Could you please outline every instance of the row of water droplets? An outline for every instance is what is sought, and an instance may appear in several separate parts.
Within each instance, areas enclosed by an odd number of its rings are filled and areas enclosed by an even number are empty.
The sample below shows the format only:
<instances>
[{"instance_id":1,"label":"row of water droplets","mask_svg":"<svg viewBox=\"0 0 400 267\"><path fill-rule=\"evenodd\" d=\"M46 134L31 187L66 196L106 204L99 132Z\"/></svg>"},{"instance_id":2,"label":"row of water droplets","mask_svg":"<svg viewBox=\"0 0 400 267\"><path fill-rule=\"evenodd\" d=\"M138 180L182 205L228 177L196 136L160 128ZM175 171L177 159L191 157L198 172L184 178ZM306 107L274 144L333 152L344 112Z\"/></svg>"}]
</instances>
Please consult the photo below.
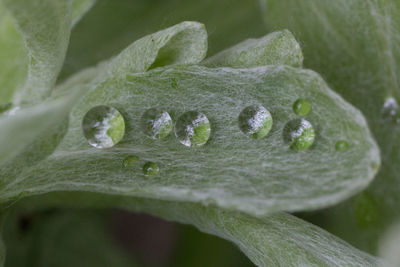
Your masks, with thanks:
<instances>
[{"instance_id":1,"label":"row of water droplets","mask_svg":"<svg viewBox=\"0 0 400 267\"><path fill-rule=\"evenodd\" d=\"M166 137L174 130L176 137L180 143L188 147L199 147L205 145L209 139L211 131L211 125L206 115L198 111L189 111L181 115L177 120L174 127L173 121L170 115L167 111L154 108L150 108L144 113L141 119L141 125L146 135L152 139L161 139ZM82 122L83 133L89 144L97 148L108 148L113 146L122 140L125 132L125 125L124 118L118 110L109 106L100 105L89 110L85 115ZM251 105L243 109L238 118L239 126L240 130L246 135L257 140L264 137L270 132L273 124L273 120L270 112L263 105ZM291 121L286 124L283 130L283 136L284 140L292 150L297 151L306 150L314 143L315 137L315 132L311 123L302 117ZM301 117L308 115L312 109L312 105L308 99L301 98L293 103L293 112L297 115ZM147 175L156 175L159 171L157 164L153 162L146 162L143 166L143 172ZM123 160L123 167L129 167L138 161L137 156L129 156ZM336 150L343 151L349 148L347 141L341 140L335 144Z\"/></svg>"}]
</instances>

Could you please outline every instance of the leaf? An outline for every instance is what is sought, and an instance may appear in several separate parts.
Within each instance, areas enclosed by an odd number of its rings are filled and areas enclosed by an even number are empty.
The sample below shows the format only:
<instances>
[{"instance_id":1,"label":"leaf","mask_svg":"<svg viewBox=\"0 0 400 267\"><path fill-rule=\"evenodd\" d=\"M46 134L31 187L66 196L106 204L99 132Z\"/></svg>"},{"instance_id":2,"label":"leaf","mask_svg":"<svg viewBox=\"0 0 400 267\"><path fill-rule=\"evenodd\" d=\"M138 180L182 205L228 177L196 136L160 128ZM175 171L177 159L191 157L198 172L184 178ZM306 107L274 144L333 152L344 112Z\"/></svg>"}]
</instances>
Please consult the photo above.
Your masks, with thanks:
<instances>
[{"instance_id":1,"label":"leaf","mask_svg":"<svg viewBox=\"0 0 400 267\"><path fill-rule=\"evenodd\" d=\"M27 208L28 210L56 206L87 208L119 207L137 212L145 212L169 220L177 221L181 223L194 225L202 231L232 241L249 257L252 262L258 266L378 266L382 261L354 248L325 231L319 228L288 214L280 213L259 218L254 217L241 213L222 210L211 205L206 207L199 204L145 199L146 198L132 198L121 196L106 195L78 192L58 192L28 199L18 204Z\"/></svg>"},{"instance_id":2,"label":"leaf","mask_svg":"<svg viewBox=\"0 0 400 267\"><path fill-rule=\"evenodd\" d=\"M157 68L145 73L131 74L121 78L110 78L89 92L81 99L71 113L69 130L54 154L32 168L28 168L0 190L2 202L17 197L22 193L29 195L58 190L81 190L171 200L207 203L212 202L221 207L238 210L252 214L261 215L279 210L293 210L312 209L333 204L364 188L374 176L379 159L378 151L361 114L329 89L318 75L311 71L282 66L272 66L249 69L209 68L197 66ZM172 136L158 142L146 137L140 126L141 118L144 112L151 107L165 108L174 119L188 110L198 110L206 114L211 123L211 138L206 145L198 149L185 147ZM113 148L104 150L91 148L81 131L82 119L86 112L96 105L114 106L123 113L127 130L123 141ZM313 105L313 111L306 117L314 126L317 132L317 143L309 150L298 153L291 151L283 139L283 129L287 122L297 118L292 109L293 104L299 97L306 97ZM259 103L263 105L272 113L274 124L272 131L266 138L254 140L242 133L238 126L238 116L244 107ZM151 160L160 166L160 176L151 180L144 175L139 164L130 169L121 168L123 159L131 154L140 157L140 165ZM335 143L342 139L348 140L353 146L348 152L335 152Z\"/></svg>"},{"instance_id":3,"label":"leaf","mask_svg":"<svg viewBox=\"0 0 400 267\"><path fill-rule=\"evenodd\" d=\"M203 61L205 66L213 67L218 66L246 68L269 65L289 65L295 67L302 67L303 57L300 47L291 32L284 30L286 31L275 32L267 35L259 39L249 39L242 42L229 49L223 51Z\"/></svg>"},{"instance_id":4,"label":"leaf","mask_svg":"<svg viewBox=\"0 0 400 267\"><path fill-rule=\"evenodd\" d=\"M76 212L68 211L61 212L56 210L49 210L41 212L26 212L22 209L14 212L5 225L4 238L7 245L7 251L6 266L11 267L50 266L58 267L81 266L114 266L119 267L126 266L137 266L134 261L119 249L116 245L106 226L106 213L103 212L85 211Z\"/></svg>"},{"instance_id":5,"label":"leaf","mask_svg":"<svg viewBox=\"0 0 400 267\"><path fill-rule=\"evenodd\" d=\"M293 32L304 45L305 65L320 72L330 85L346 99L360 109L366 116L372 131L380 147L383 161L381 169L375 180L364 193L337 207L315 215L313 220L362 249L376 253L378 240L384 231L397 220L400 214L399 182L400 163L400 129L398 121L399 115L398 104L400 99L398 62L400 62L400 52L398 43L400 26L399 22L400 7L398 1L385 0L367 1L358 0L354 1L281 1L270 0L261 2L265 5L264 13L270 29L287 28ZM326 219L320 221L321 216Z\"/></svg>"},{"instance_id":6,"label":"leaf","mask_svg":"<svg viewBox=\"0 0 400 267\"><path fill-rule=\"evenodd\" d=\"M197 1L193 0L180 0L146 1L135 0L125 1L103 0L98 2L86 15L80 24L75 27L71 37L71 43L60 80L65 80L65 78L82 69L93 65L100 61L105 60L117 54L132 42L148 34L184 21L201 21L209 31L209 56L246 38L261 36L266 33L257 1L225 0L214 1L210 0Z\"/></svg>"}]
</instances>

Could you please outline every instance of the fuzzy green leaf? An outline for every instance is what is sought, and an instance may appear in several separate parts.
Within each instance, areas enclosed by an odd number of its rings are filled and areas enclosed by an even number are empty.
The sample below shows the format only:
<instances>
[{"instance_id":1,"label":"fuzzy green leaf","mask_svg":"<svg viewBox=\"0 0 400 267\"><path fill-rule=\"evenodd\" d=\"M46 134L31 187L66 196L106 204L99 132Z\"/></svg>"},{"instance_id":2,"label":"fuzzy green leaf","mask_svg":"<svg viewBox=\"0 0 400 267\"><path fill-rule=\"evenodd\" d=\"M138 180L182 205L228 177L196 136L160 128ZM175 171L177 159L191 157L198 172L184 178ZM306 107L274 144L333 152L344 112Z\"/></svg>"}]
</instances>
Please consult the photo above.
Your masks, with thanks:
<instances>
[{"instance_id":1,"label":"fuzzy green leaf","mask_svg":"<svg viewBox=\"0 0 400 267\"><path fill-rule=\"evenodd\" d=\"M300 210L317 208L333 204L364 188L374 176L379 160L379 153L361 114L331 91L317 74L311 71L282 66L272 66L249 69L209 68L197 66L157 68L146 73L131 74L125 77L111 77L91 90L81 99L71 113L69 131L53 155L32 168L27 169L1 189L1 199L5 201L16 197L24 192L29 195L58 190L81 190L171 200L208 203L215 203L219 206L259 215L278 210ZM197 110L203 112L211 122L211 138L205 146L196 149L183 146L172 135L157 142L147 137L140 127L142 114L150 107L165 108L174 119L188 110ZM82 119L86 112L96 105L107 105L116 107L124 115L126 132L123 141L109 150L91 148L81 131ZM300 97L306 97L313 105L313 111L307 117L317 130L317 141L311 149L297 153L289 149L289 145L284 142L283 129L287 123L297 117L292 110L293 103ZM270 134L262 139L252 139L241 132L238 126L238 117L242 109L251 104L261 104L269 109L274 119L274 125ZM147 161L156 162L160 168L159 176L153 180L144 176L139 165L129 170L122 168L122 159L132 154L138 156L141 164ZM341 139L347 139L353 148L344 153L335 150L335 143Z\"/></svg>"}]
</instances>

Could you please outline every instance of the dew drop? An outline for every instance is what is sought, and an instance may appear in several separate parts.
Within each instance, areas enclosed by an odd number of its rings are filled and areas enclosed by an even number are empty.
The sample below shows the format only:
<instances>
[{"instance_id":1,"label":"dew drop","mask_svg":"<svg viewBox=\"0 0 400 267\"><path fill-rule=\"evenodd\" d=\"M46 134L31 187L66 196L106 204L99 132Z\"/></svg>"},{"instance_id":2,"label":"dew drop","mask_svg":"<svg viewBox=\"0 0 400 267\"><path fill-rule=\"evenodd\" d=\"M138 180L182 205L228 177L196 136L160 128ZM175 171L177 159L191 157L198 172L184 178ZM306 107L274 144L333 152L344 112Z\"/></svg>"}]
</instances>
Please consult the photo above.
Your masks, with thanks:
<instances>
[{"instance_id":1,"label":"dew drop","mask_svg":"<svg viewBox=\"0 0 400 267\"><path fill-rule=\"evenodd\" d=\"M387 98L382 108L382 116L384 120L391 121L396 123L400 123L399 105L395 98L391 97L390 97L388 98Z\"/></svg>"},{"instance_id":2,"label":"dew drop","mask_svg":"<svg viewBox=\"0 0 400 267\"><path fill-rule=\"evenodd\" d=\"M178 87L178 84L176 79L174 78L172 78L171 81L171 87L175 89Z\"/></svg>"},{"instance_id":3,"label":"dew drop","mask_svg":"<svg viewBox=\"0 0 400 267\"><path fill-rule=\"evenodd\" d=\"M152 176L156 176L159 172L159 168L157 164L153 162L146 162L143 166L143 172L145 175Z\"/></svg>"},{"instance_id":4,"label":"dew drop","mask_svg":"<svg viewBox=\"0 0 400 267\"><path fill-rule=\"evenodd\" d=\"M349 149L349 143L347 141L343 140L340 140L336 142L335 147L336 151L345 151Z\"/></svg>"},{"instance_id":5,"label":"dew drop","mask_svg":"<svg viewBox=\"0 0 400 267\"><path fill-rule=\"evenodd\" d=\"M118 110L112 107L101 105L93 108L86 113L83 119L82 123L82 127L84 135L88 141L90 145L91 145L97 148L108 148L112 147L119 142L123 138L125 130L125 124L124 119Z\"/></svg>"},{"instance_id":6,"label":"dew drop","mask_svg":"<svg viewBox=\"0 0 400 267\"><path fill-rule=\"evenodd\" d=\"M139 160L139 157L135 155L132 155L125 157L122 162L122 166L125 168L131 168L135 166Z\"/></svg>"},{"instance_id":7,"label":"dew drop","mask_svg":"<svg viewBox=\"0 0 400 267\"><path fill-rule=\"evenodd\" d=\"M307 149L313 144L315 137L315 132L311 123L304 119L296 119L287 123L284 129L283 133L285 142L289 143L291 149L295 151L299 151Z\"/></svg>"},{"instance_id":8,"label":"dew drop","mask_svg":"<svg viewBox=\"0 0 400 267\"><path fill-rule=\"evenodd\" d=\"M153 139L160 139L165 137L169 135L173 127L173 123L171 118L168 112L153 108L146 111L142 117L142 126L147 136Z\"/></svg>"},{"instance_id":9,"label":"dew drop","mask_svg":"<svg viewBox=\"0 0 400 267\"><path fill-rule=\"evenodd\" d=\"M180 143L188 147L199 147L205 144L208 140L210 136L211 128L210 123L207 117L203 113L196 111L189 111L180 116L177 121L175 125L175 134Z\"/></svg>"},{"instance_id":10,"label":"dew drop","mask_svg":"<svg viewBox=\"0 0 400 267\"><path fill-rule=\"evenodd\" d=\"M239 126L242 132L247 135L253 138L257 139L265 137L268 134L272 127L273 122L272 117L269 111L264 107L260 105L253 105L247 107L243 109L239 116Z\"/></svg>"},{"instance_id":11,"label":"dew drop","mask_svg":"<svg viewBox=\"0 0 400 267\"><path fill-rule=\"evenodd\" d=\"M293 105L293 110L296 115L302 116L306 116L311 110L312 106L309 100L307 99L301 98L297 100L296 100Z\"/></svg>"}]
</instances>

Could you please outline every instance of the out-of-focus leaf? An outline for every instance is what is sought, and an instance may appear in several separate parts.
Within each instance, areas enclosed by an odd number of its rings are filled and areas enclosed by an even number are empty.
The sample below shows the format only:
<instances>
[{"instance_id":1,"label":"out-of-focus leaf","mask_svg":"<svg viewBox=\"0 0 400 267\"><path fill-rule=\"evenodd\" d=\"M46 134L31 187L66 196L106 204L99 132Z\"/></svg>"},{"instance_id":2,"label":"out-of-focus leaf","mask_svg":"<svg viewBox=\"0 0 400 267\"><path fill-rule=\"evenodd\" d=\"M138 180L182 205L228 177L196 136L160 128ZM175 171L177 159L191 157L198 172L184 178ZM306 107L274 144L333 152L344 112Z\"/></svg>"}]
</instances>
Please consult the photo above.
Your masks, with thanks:
<instances>
[{"instance_id":1,"label":"out-of-focus leaf","mask_svg":"<svg viewBox=\"0 0 400 267\"><path fill-rule=\"evenodd\" d=\"M305 66L320 72L330 85L345 98L361 110L366 116L372 131L380 147L382 155L382 167L375 180L365 192L349 201L315 216L313 220L358 247L376 253L377 241L382 234L400 215L400 139L399 106L400 95L399 82L400 76L398 64L400 60L400 5L398 1L386 0L356 0L352 1L340 0L336 1L324 0L293 1L285 0L262 0L266 21L271 29L287 28L295 34L304 46Z\"/></svg>"},{"instance_id":2,"label":"out-of-focus leaf","mask_svg":"<svg viewBox=\"0 0 400 267\"><path fill-rule=\"evenodd\" d=\"M33 0L29 1L19 0L3 0L4 5L13 17L25 43L29 60L29 64L27 76L24 85L15 92L14 99L14 103L18 105L22 103L36 103L48 96L55 82L64 60L68 45L72 20L71 13L71 0Z\"/></svg>"},{"instance_id":3,"label":"out-of-focus leaf","mask_svg":"<svg viewBox=\"0 0 400 267\"><path fill-rule=\"evenodd\" d=\"M8 12L0 0L0 106L5 105L11 102L14 91L23 85L25 81L27 73L28 59L23 39L16 28L12 17Z\"/></svg>"},{"instance_id":4,"label":"out-of-focus leaf","mask_svg":"<svg viewBox=\"0 0 400 267\"><path fill-rule=\"evenodd\" d=\"M72 0L72 27L74 27L80 20L93 6L96 2L96 0Z\"/></svg>"},{"instance_id":5,"label":"out-of-focus leaf","mask_svg":"<svg viewBox=\"0 0 400 267\"><path fill-rule=\"evenodd\" d=\"M235 44L246 38L262 36L266 33L257 0L221 0L217 1L211 0L196 1L192 0L133 0L127 1L101 0L91 9L75 29L72 34L71 41L64 68L61 75L62 81L68 76L86 67L95 65L99 61L107 59L117 54L129 44L145 35L159 30L183 21L199 21L204 23L209 32L209 55L214 54L227 47Z\"/></svg>"},{"instance_id":6,"label":"out-of-focus leaf","mask_svg":"<svg viewBox=\"0 0 400 267\"><path fill-rule=\"evenodd\" d=\"M4 235L4 239L7 246L7 255L5 263L5 267L24 267L41 266L64 267L77 266L75 267L98 266L132 267L138 265L117 247L107 228L105 217L102 213L87 210L78 212L66 211L68 212L60 212L56 210L40 212L29 212L23 213L23 209L14 212L10 219L6 224Z\"/></svg>"},{"instance_id":7,"label":"out-of-focus leaf","mask_svg":"<svg viewBox=\"0 0 400 267\"><path fill-rule=\"evenodd\" d=\"M33 103L47 96L53 85L64 59L70 35L69 28L76 24L85 12L94 4L94 0L73 0L72 7L72 23L70 18L71 0L61 1L41 1L37 0L29 1L15 1L1 0L0 5L0 105L8 104L13 101L14 91L20 90L15 97L14 101L17 105L22 102Z\"/></svg>"}]
</instances>

